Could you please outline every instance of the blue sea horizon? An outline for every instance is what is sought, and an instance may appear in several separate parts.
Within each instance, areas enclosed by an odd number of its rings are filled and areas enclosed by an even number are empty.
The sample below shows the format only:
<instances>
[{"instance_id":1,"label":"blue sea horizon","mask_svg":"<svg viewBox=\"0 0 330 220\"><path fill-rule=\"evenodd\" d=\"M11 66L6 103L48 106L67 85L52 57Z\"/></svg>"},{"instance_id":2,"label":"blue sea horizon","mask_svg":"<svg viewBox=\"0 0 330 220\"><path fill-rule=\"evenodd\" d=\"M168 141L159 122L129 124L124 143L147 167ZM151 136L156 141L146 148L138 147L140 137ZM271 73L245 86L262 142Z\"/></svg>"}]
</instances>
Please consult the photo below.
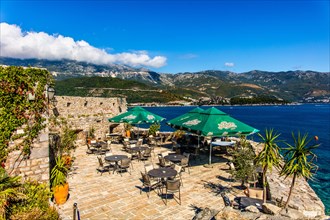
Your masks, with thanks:
<instances>
[{"instance_id":1,"label":"blue sea horizon","mask_svg":"<svg viewBox=\"0 0 330 220\"><path fill-rule=\"evenodd\" d=\"M315 151L318 157L316 163L319 168L315 176L315 181L309 181L310 185L325 205L327 215L330 215L330 167L327 165L330 164L330 104L304 104L302 105L285 105L263 106L215 106L215 107L237 119L255 128L259 129L261 134L264 134L264 130L267 128L272 128L280 134L280 139L292 144L292 131L296 134L299 132L302 134L308 133L309 138L319 137L317 143L321 145ZM167 121L187 112L196 106L190 106L176 107L171 106L169 107L146 107L147 110L166 118ZM163 122L161 127L161 131L172 131L174 130ZM253 135L248 138L257 141L261 140L257 135ZM147 128L148 124L140 126ZM317 142L313 139L311 145ZM205 109L210 107L208 106L202 106Z\"/></svg>"}]
</instances>

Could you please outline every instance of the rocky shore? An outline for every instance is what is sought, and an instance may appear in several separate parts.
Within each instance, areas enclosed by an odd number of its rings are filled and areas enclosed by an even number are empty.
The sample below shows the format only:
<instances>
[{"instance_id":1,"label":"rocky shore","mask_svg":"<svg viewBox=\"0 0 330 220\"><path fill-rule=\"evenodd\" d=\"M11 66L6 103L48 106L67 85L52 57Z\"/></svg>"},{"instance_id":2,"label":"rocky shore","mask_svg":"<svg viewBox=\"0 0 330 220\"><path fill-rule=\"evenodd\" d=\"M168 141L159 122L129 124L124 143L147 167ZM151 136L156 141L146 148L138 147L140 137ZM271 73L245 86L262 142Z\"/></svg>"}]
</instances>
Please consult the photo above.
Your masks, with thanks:
<instances>
[{"instance_id":1,"label":"rocky shore","mask_svg":"<svg viewBox=\"0 0 330 220\"><path fill-rule=\"evenodd\" d=\"M315 219L313 218L324 219L329 219L330 217L325 215L325 207L320 199L309 185L307 181L303 178L297 178L296 181L289 204L290 211L289 213L283 212L281 213L290 217L291 218L295 218L292 216L290 216L290 212L294 214L295 216L299 216L300 218ZM280 176L278 170L274 169L272 171L268 171L267 175L267 179L269 184L272 200L277 202L278 204L286 202L289 192L292 180L291 176L285 179L285 178ZM261 151L263 144L251 141L250 142L258 154Z\"/></svg>"}]
</instances>

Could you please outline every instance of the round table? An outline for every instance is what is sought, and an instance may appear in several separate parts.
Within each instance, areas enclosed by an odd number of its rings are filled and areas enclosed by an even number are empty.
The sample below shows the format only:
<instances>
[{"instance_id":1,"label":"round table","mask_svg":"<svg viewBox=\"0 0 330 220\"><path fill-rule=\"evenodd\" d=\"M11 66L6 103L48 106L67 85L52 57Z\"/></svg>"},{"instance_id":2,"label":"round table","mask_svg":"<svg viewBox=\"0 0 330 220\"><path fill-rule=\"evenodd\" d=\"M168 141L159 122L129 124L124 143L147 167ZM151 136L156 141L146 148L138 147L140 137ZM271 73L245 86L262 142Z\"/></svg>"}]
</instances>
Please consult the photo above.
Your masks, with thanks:
<instances>
[{"instance_id":1,"label":"round table","mask_svg":"<svg viewBox=\"0 0 330 220\"><path fill-rule=\"evenodd\" d=\"M181 162L182 159L186 157L180 154L171 154L166 156L163 158L167 160L175 163L176 162Z\"/></svg>"},{"instance_id":2,"label":"round table","mask_svg":"<svg viewBox=\"0 0 330 220\"><path fill-rule=\"evenodd\" d=\"M116 163L122 160L123 159L128 158L128 156L124 155L110 155L112 156L107 156L103 159L105 159L105 161L110 162L116 162Z\"/></svg>"},{"instance_id":3,"label":"round table","mask_svg":"<svg viewBox=\"0 0 330 220\"><path fill-rule=\"evenodd\" d=\"M171 168L156 168L158 169L153 169L148 172L148 175L152 176L150 177L161 178L166 178L173 177L177 175L177 171Z\"/></svg>"},{"instance_id":4,"label":"round table","mask_svg":"<svg viewBox=\"0 0 330 220\"><path fill-rule=\"evenodd\" d=\"M131 144L135 144L139 141L135 140L129 140L129 143Z\"/></svg>"},{"instance_id":5,"label":"round table","mask_svg":"<svg viewBox=\"0 0 330 220\"><path fill-rule=\"evenodd\" d=\"M229 141L214 141L216 142L211 142L212 146L234 146L235 144L235 142Z\"/></svg>"},{"instance_id":6,"label":"round table","mask_svg":"<svg viewBox=\"0 0 330 220\"><path fill-rule=\"evenodd\" d=\"M146 150L148 147L142 147L144 146L140 147L134 147L130 148L132 151L139 152Z\"/></svg>"}]
</instances>

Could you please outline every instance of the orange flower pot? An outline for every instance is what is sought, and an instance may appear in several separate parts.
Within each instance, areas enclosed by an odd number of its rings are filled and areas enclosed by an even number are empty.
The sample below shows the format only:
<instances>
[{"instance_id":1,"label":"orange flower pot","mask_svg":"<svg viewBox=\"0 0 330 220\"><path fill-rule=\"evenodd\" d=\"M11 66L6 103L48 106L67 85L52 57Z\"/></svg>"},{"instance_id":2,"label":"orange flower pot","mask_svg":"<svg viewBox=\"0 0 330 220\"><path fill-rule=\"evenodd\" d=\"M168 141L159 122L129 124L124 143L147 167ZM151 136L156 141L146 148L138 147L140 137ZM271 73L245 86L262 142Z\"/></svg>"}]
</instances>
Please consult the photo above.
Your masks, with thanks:
<instances>
[{"instance_id":1,"label":"orange flower pot","mask_svg":"<svg viewBox=\"0 0 330 220\"><path fill-rule=\"evenodd\" d=\"M127 130L126 133L126 137L130 138L131 137L131 133L130 130Z\"/></svg>"},{"instance_id":2,"label":"orange flower pot","mask_svg":"<svg viewBox=\"0 0 330 220\"><path fill-rule=\"evenodd\" d=\"M66 184L57 186L53 188L54 196L56 204L60 205L65 203L68 197L69 191L69 185L67 182Z\"/></svg>"}]
</instances>

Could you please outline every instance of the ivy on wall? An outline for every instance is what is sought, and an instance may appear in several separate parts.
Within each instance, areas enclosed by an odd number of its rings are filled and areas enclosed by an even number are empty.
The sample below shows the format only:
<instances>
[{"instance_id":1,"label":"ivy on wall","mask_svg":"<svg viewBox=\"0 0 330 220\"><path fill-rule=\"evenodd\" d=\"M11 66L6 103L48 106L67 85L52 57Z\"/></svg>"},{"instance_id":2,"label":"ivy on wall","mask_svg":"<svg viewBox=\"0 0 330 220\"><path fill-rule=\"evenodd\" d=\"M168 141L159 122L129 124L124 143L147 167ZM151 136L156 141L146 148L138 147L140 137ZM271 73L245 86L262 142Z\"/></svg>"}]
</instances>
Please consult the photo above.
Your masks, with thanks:
<instances>
[{"instance_id":1,"label":"ivy on wall","mask_svg":"<svg viewBox=\"0 0 330 220\"><path fill-rule=\"evenodd\" d=\"M7 67L0 66L0 160L1 162L5 161L9 152L15 150L20 150L24 156L28 156L31 152L31 146L34 140L42 129L46 126L44 117L47 110L47 103L45 91L47 83L49 85L54 82L50 73L46 69L28 68L17 67L13 66ZM15 145L9 145L11 141L19 140L21 140ZM29 96L34 98L34 100L29 100ZM17 132L17 129L23 130L23 132Z\"/></svg>"}]
</instances>

